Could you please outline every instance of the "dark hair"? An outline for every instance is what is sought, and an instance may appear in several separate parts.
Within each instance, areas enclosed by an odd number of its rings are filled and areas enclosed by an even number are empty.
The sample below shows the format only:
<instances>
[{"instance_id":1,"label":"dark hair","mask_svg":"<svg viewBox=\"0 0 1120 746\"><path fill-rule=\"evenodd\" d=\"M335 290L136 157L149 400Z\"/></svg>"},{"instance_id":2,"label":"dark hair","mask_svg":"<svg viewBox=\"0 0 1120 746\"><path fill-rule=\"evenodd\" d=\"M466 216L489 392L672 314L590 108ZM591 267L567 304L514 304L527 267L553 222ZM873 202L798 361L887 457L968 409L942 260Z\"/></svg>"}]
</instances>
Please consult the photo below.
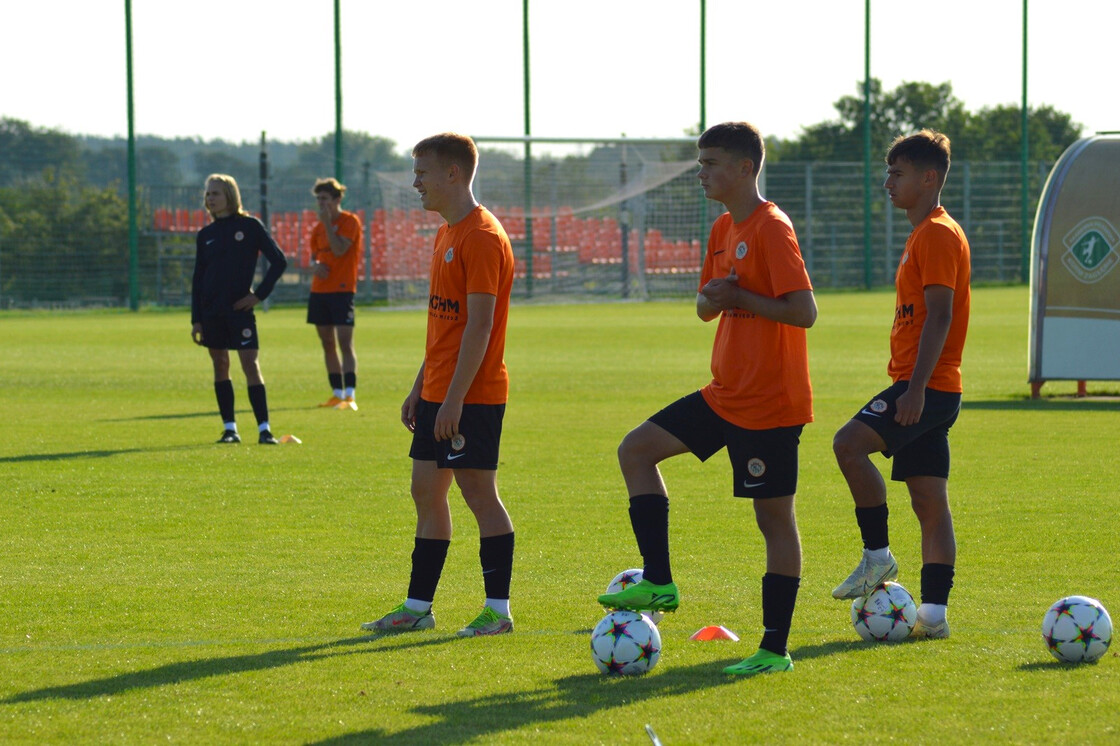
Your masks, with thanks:
<instances>
[{"instance_id":1,"label":"dark hair","mask_svg":"<svg viewBox=\"0 0 1120 746\"><path fill-rule=\"evenodd\" d=\"M901 158L919 169L933 169L937 171L942 183L950 167L951 157L951 141L946 135L927 128L908 136L899 136L891 144L885 159L888 165L892 165Z\"/></svg>"},{"instance_id":2,"label":"dark hair","mask_svg":"<svg viewBox=\"0 0 1120 746\"><path fill-rule=\"evenodd\" d=\"M765 147L764 140L759 131L754 125L746 122L724 122L710 127L701 135L698 141L698 148L702 149L719 147L737 155L750 159L754 164L756 174L760 172L765 155Z\"/></svg>"},{"instance_id":3,"label":"dark hair","mask_svg":"<svg viewBox=\"0 0 1120 746\"><path fill-rule=\"evenodd\" d=\"M452 132L445 132L425 138L415 145L411 153L414 158L430 154L435 156L441 163L453 163L459 165L468 176L468 180L473 178L478 162L478 153L474 142L470 137Z\"/></svg>"},{"instance_id":4,"label":"dark hair","mask_svg":"<svg viewBox=\"0 0 1120 746\"><path fill-rule=\"evenodd\" d=\"M325 193L329 194L332 198L339 198L343 196L347 188L334 178L330 177L320 178L316 180L312 189L312 194Z\"/></svg>"}]
</instances>

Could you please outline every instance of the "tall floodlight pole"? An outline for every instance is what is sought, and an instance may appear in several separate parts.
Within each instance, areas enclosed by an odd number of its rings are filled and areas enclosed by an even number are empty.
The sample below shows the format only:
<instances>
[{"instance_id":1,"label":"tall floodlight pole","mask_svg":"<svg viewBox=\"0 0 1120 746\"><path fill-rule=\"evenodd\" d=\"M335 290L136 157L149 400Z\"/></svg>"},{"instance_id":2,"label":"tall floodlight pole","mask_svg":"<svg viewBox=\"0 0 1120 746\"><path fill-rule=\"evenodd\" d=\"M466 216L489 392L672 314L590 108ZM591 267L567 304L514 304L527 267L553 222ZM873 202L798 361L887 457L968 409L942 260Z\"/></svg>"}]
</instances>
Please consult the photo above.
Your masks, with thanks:
<instances>
[{"instance_id":1,"label":"tall floodlight pole","mask_svg":"<svg viewBox=\"0 0 1120 746\"><path fill-rule=\"evenodd\" d=\"M870 0L865 0L865 49L864 80L864 194L864 284L865 288L870 288L872 283L871 264L871 201L872 197L871 180L871 115L870 40Z\"/></svg>"},{"instance_id":2,"label":"tall floodlight pole","mask_svg":"<svg viewBox=\"0 0 1120 746\"><path fill-rule=\"evenodd\" d=\"M706 0L700 0L700 58L699 62L700 76L700 104L699 133L702 134L706 129ZM704 261L707 245L705 239L709 225L709 203L706 197L701 198L701 225L698 233L700 249L700 264Z\"/></svg>"},{"instance_id":3,"label":"tall floodlight pole","mask_svg":"<svg viewBox=\"0 0 1120 746\"><path fill-rule=\"evenodd\" d=\"M343 137L342 120L341 51L340 0L334 0L334 50L335 84L335 177L340 183L343 179Z\"/></svg>"},{"instance_id":4,"label":"tall floodlight pole","mask_svg":"<svg viewBox=\"0 0 1120 746\"><path fill-rule=\"evenodd\" d=\"M531 136L530 99L530 46L529 23L529 0L523 0L523 87L524 133L526 139L524 143L524 207L526 247L525 251L526 279L526 295L531 298L533 291L533 237L531 144L528 138Z\"/></svg>"},{"instance_id":5,"label":"tall floodlight pole","mask_svg":"<svg viewBox=\"0 0 1120 746\"><path fill-rule=\"evenodd\" d=\"M700 80L700 86L699 91L700 95L699 128L702 134L706 128L706 0L700 0L700 58L699 62Z\"/></svg>"},{"instance_id":6,"label":"tall floodlight pole","mask_svg":"<svg viewBox=\"0 0 1120 746\"><path fill-rule=\"evenodd\" d=\"M1022 74L1021 129L1021 231L1022 238L1021 259L1021 281L1025 282L1029 281L1029 258L1031 250L1030 221L1028 208L1029 190L1028 180L1029 170L1028 166L1029 152L1028 79L1028 0L1023 0L1022 23Z\"/></svg>"},{"instance_id":7,"label":"tall floodlight pole","mask_svg":"<svg viewBox=\"0 0 1120 746\"><path fill-rule=\"evenodd\" d=\"M136 170L133 91L132 42L131 17L131 0L125 0L126 44L127 125L128 134L127 151L128 229L129 263L129 308L134 311L138 310L139 302L138 261L138 240L136 186Z\"/></svg>"}]
</instances>

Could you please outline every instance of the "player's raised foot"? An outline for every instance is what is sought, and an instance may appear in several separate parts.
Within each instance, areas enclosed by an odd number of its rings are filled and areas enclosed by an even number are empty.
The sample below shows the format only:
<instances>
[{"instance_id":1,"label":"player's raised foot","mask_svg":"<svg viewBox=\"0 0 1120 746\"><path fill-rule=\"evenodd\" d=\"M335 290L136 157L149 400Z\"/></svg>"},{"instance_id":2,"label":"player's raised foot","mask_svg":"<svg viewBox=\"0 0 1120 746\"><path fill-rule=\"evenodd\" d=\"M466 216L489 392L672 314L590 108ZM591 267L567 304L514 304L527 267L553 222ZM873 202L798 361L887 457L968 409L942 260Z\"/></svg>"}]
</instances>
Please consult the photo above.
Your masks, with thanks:
<instances>
[{"instance_id":1,"label":"player's raised foot","mask_svg":"<svg viewBox=\"0 0 1120 746\"><path fill-rule=\"evenodd\" d=\"M723 672L727 674L748 676L765 673L787 672L793 670L793 662L788 654L782 655L760 648L755 654L737 664L724 668Z\"/></svg>"},{"instance_id":2,"label":"player's raised foot","mask_svg":"<svg viewBox=\"0 0 1120 746\"><path fill-rule=\"evenodd\" d=\"M609 609L639 611L654 611L673 612L679 607L679 593L676 585L672 582L662 585L656 585L644 579L639 582L614 593L603 594L598 597L598 602L605 608Z\"/></svg>"},{"instance_id":3,"label":"player's raised foot","mask_svg":"<svg viewBox=\"0 0 1120 746\"><path fill-rule=\"evenodd\" d=\"M846 580L832 591L832 596L837 599L852 599L859 598L869 593L876 587L884 582L896 579L898 575L898 565L893 555L889 554L886 560L882 562L876 562L869 559L865 551L859 564Z\"/></svg>"},{"instance_id":4,"label":"player's raised foot","mask_svg":"<svg viewBox=\"0 0 1120 746\"><path fill-rule=\"evenodd\" d=\"M487 605L478 616L469 624L457 632L458 637L470 637L496 635L513 632L513 622L512 618L499 613Z\"/></svg>"},{"instance_id":5,"label":"player's raised foot","mask_svg":"<svg viewBox=\"0 0 1120 746\"><path fill-rule=\"evenodd\" d=\"M351 396L339 401L339 403L334 407L339 410L350 410L357 411L358 407L356 403L355 398Z\"/></svg>"},{"instance_id":6,"label":"player's raised foot","mask_svg":"<svg viewBox=\"0 0 1120 746\"><path fill-rule=\"evenodd\" d=\"M241 440L237 432L233 430L225 430L216 442L219 443L240 443Z\"/></svg>"},{"instance_id":7,"label":"player's raised foot","mask_svg":"<svg viewBox=\"0 0 1120 746\"><path fill-rule=\"evenodd\" d=\"M368 631L389 632L405 632L431 629L435 627L435 618L433 613L430 609L423 612L414 611L402 603L380 619L361 624L361 628Z\"/></svg>"},{"instance_id":8,"label":"player's raised foot","mask_svg":"<svg viewBox=\"0 0 1120 746\"><path fill-rule=\"evenodd\" d=\"M280 441L274 437L272 433L268 430L260 431L258 443L264 445L279 445Z\"/></svg>"},{"instance_id":9,"label":"player's raised foot","mask_svg":"<svg viewBox=\"0 0 1120 746\"><path fill-rule=\"evenodd\" d=\"M338 406L343 403L343 399L332 395L328 400L319 404L318 407L323 408L334 408Z\"/></svg>"},{"instance_id":10,"label":"player's raised foot","mask_svg":"<svg viewBox=\"0 0 1120 746\"><path fill-rule=\"evenodd\" d=\"M909 636L913 638L932 639L941 639L948 638L950 635L947 619L935 624L928 624L922 621L920 615L912 629Z\"/></svg>"}]
</instances>

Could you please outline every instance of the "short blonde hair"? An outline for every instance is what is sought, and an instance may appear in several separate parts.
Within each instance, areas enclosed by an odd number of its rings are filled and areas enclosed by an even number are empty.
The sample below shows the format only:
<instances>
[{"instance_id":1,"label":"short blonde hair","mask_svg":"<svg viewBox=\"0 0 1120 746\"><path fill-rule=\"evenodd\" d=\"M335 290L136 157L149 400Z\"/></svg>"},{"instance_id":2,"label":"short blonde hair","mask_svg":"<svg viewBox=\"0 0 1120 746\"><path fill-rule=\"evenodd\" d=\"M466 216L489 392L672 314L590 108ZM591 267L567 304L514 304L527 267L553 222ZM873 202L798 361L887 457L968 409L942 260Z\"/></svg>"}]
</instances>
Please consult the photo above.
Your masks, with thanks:
<instances>
[{"instance_id":1,"label":"short blonde hair","mask_svg":"<svg viewBox=\"0 0 1120 746\"><path fill-rule=\"evenodd\" d=\"M435 156L441 164L457 164L468 177L468 181L473 180L478 165L478 153L474 141L468 136L452 132L444 132L424 139L415 145L412 152L414 158L430 154Z\"/></svg>"},{"instance_id":2,"label":"short blonde hair","mask_svg":"<svg viewBox=\"0 0 1120 746\"><path fill-rule=\"evenodd\" d=\"M236 181L233 176L226 174L219 174L215 173L208 176L205 183L208 186L211 182L220 184L226 198L228 206L234 214L243 215L250 214L243 208L239 189Z\"/></svg>"},{"instance_id":3,"label":"short blonde hair","mask_svg":"<svg viewBox=\"0 0 1120 746\"><path fill-rule=\"evenodd\" d=\"M326 193L335 198L339 198L343 197L346 191L347 187L339 182L338 180L332 177L324 177L316 180L312 189L312 194Z\"/></svg>"}]
</instances>

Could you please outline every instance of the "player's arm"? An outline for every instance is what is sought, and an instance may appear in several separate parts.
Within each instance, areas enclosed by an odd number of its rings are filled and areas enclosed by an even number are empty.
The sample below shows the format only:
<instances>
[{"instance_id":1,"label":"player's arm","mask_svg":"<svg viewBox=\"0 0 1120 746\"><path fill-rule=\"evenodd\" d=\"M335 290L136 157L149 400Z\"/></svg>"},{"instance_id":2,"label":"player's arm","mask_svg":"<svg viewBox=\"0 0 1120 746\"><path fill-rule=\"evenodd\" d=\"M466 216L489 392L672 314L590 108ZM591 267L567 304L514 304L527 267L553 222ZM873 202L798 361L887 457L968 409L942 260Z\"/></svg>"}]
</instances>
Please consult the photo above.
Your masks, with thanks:
<instances>
[{"instance_id":1,"label":"player's arm","mask_svg":"<svg viewBox=\"0 0 1120 746\"><path fill-rule=\"evenodd\" d=\"M927 314L921 332L915 364L907 391L897 398L895 419L900 425L907 426L917 423L924 408L925 390L942 351L951 326L953 313L954 288L942 285L927 285L924 290L924 298Z\"/></svg>"},{"instance_id":2,"label":"player's arm","mask_svg":"<svg viewBox=\"0 0 1120 746\"><path fill-rule=\"evenodd\" d=\"M434 433L437 440L447 440L457 433L464 399L483 361L490 340L497 297L486 293L469 293L467 297L467 319L453 376L445 399L436 415Z\"/></svg>"},{"instance_id":3,"label":"player's arm","mask_svg":"<svg viewBox=\"0 0 1120 746\"><path fill-rule=\"evenodd\" d=\"M738 286L736 275L732 274L724 278L713 278L701 290L701 295L706 301L706 309L713 308L720 311L738 308L777 322L808 329L814 324L817 316L817 307L813 293L809 289L793 291L777 297L762 295ZM701 304L698 298L698 312L703 320L707 320L701 312Z\"/></svg>"},{"instance_id":4,"label":"player's arm","mask_svg":"<svg viewBox=\"0 0 1120 746\"><path fill-rule=\"evenodd\" d=\"M234 303L234 309L240 311L249 310L267 298L287 267L287 260L282 251L271 236L258 221L256 221L261 233L261 252L264 256L269 266L257 288Z\"/></svg>"},{"instance_id":5,"label":"player's arm","mask_svg":"<svg viewBox=\"0 0 1120 746\"><path fill-rule=\"evenodd\" d=\"M353 239L344 235L340 235L338 226L331 222L328 217L323 223L328 246L333 255L337 257L343 256L350 248L353 244Z\"/></svg>"},{"instance_id":6,"label":"player's arm","mask_svg":"<svg viewBox=\"0 0 1120 746\"><path fill-rule=\"evenodd\" d=\"M416 416L416 412L422 390L425 368L426 363L422 363L409 393L403 403L401 409L401 421L410 432L415 432Z\"/></svg>"}]
</instances>

